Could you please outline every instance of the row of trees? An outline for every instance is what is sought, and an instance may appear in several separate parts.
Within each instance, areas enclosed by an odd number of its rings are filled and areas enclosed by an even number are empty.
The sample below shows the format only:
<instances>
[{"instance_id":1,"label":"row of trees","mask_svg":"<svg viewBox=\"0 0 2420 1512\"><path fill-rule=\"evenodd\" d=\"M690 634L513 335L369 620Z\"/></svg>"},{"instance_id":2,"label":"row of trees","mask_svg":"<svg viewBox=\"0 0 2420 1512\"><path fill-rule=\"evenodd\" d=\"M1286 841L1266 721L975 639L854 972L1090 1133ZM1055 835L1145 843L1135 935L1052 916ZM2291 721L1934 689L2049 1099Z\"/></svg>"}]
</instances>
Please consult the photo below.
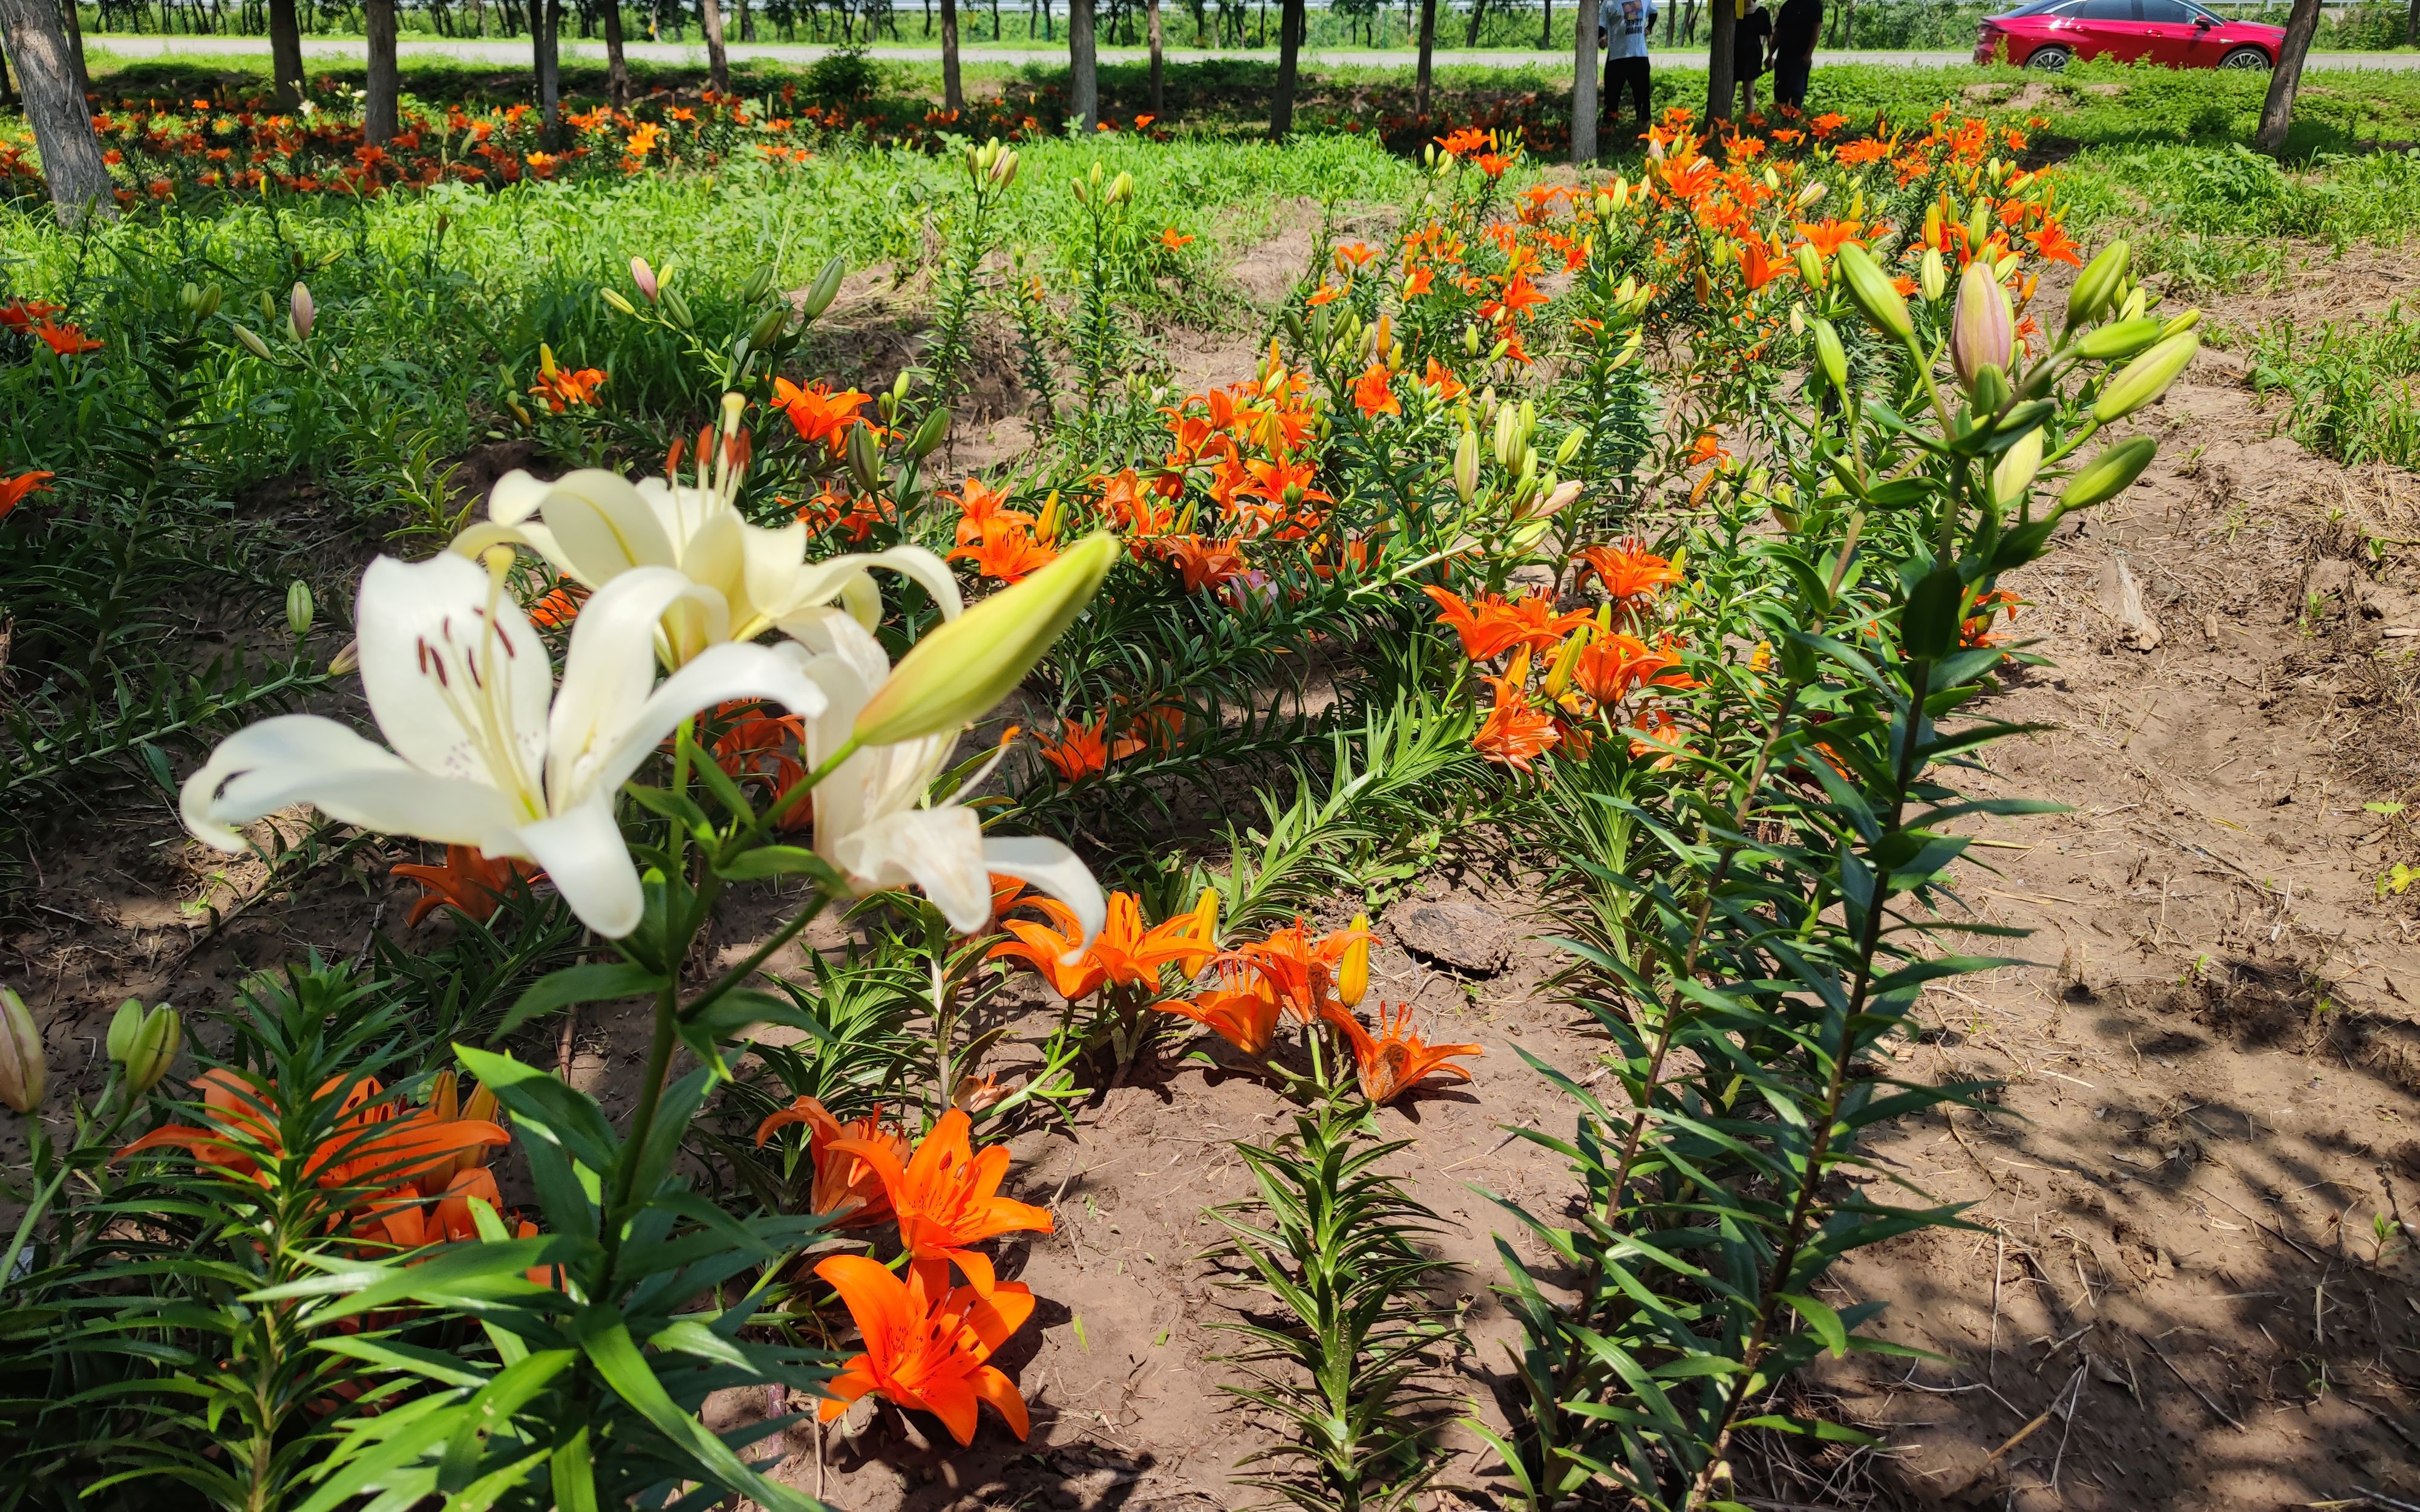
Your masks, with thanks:
<instances>
[{"instance_id":1,"label":"row of trees","mask_svg":"<svg viewBox=\"0 0 2420 1512\"><path fill-rule=\"evenodd\" d=\"M112 185L88 110L82 40L72 0L0 0L0 37L22 82L23 103L58 214L68 224L114 210ZM362 0L367 53L365 140L382 145L397 131L396 0ZM2283 149L2305 57L2319 21L2320 0L2293 0L2280 58L2273 74L2256 142L2266 151ZM1575 0L1573 162L1592 163L1598 157L1596 0ZM1089 132L1100 120L1094 0L1068 0L1069 116ZM1279 68L1271 118L1271 135L1283 139L1292 130L1307 18L1307 0L1280 0ZM564 0L528 0L536 94L550 132L561 120L557 43ZM303 81L297 0L267 0L274 88L287 105L300 103ZM1706 117L1728 120L1733 102L1734 4L1714 3L1711 7ZM963 108L957 0L940 0L944 108ZM629 91L621 6L608 3L603 9L609 93L616 104L627 103ZM697 0L712 87L727 93L731 84L720 0ZM1419 0L1416 109L1429 114L1437 0ZM1160 0L1145 0L1153 111L1163 107L1164 40Z\"/></svg>"}]
</instances>

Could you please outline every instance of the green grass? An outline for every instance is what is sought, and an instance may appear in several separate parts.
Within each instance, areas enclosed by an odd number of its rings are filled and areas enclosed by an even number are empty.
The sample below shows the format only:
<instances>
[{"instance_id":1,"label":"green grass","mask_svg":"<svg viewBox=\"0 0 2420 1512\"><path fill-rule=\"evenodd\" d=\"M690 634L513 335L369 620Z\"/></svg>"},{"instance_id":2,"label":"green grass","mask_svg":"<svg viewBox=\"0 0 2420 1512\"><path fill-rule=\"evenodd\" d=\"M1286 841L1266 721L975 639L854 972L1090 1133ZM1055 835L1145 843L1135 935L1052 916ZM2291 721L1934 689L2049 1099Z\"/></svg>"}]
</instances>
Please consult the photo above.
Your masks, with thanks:
<instances>
[{"instance_id":1,"label":"green grass","mask_svg":"<svg viewBox=\"0 0 2420 1512\"><path fill-rule=\"evenodd\" d=\"M2253 387L2263 395L2283 395L2288 404L2283 424L2303 446L2350 465L2379 462L2420 468L2420 400L2415 400L2414 378L2420 377L2420 319L2397 302L2378 317L2331 321L2307 333L2284 321L2253 338Z\"/></svg>"}]
</instances>

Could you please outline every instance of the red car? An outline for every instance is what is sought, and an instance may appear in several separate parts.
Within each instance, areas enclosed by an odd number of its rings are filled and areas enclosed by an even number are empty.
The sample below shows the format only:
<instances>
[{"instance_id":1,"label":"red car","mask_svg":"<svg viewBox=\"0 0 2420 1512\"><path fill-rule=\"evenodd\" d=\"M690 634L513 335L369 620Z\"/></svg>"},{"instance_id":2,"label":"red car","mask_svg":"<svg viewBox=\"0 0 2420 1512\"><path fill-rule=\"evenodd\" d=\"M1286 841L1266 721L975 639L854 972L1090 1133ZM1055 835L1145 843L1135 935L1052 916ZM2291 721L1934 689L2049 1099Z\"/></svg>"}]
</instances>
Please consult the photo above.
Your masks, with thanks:
<instances>
[{"instance_id":1,"label":"red car","mask_svg":"<svg viewBox=\"0 0 2420 1512\"><path fill-rule=\"evenodd\" d=\"M2036 0L2010 12L1981 21L1973 59L1982 65L2000 59L2029 68L2057 71L2075 59L2102 57L2179 67L2269 69L2273 67L2285 34L2283 27L2224 19L2188 0Z\"/></svg>"}]
</instances>

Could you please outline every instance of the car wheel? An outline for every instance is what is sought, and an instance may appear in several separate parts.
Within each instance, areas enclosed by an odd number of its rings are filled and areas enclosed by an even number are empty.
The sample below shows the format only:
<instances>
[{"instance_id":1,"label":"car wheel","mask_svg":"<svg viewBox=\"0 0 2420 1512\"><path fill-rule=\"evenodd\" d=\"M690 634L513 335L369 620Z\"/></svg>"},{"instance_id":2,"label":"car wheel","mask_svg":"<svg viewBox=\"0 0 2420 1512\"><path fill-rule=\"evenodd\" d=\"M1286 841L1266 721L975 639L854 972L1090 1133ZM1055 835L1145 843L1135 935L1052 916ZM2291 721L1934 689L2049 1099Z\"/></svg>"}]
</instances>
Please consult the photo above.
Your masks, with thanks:
<instances>
[{"instance_id":1,"label":"car wheel","mask_svg":"<svg viewBox=\"0 0 2420 1512\"><path fill-rule=\"evenodd\" d=\"M2073 58L2071 50L2060 45L2050 45L2037 49L2025 59L2025 68L2047 71L2063 71Z\"/></svg>"},{"instance_id":2,"label":"car wheel","mask_svg":"<svg viewBox=\"0 0 2420 1512\"><path fill-rule=\"evenodd\" d=\"M2223 56L2218 65L2221 69L2268 70L2272 66L2271 59L2265 52L2257 47L2245 46L2231 50Z\"/></svg>"}]
</instances>

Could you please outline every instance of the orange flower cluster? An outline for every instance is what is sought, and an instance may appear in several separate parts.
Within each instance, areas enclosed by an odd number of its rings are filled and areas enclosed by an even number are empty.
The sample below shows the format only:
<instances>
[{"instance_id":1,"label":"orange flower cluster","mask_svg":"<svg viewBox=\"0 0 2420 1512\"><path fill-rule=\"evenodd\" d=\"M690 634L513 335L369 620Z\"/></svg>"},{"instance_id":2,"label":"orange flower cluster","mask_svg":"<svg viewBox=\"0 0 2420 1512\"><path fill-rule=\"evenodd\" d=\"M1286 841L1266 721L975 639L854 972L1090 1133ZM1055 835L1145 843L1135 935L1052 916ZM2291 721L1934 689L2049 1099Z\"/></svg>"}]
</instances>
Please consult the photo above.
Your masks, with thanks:
<instances>
[{"instance_id":1,"label":"orange flower cluster","mask_svg":"<svg viewBox=\"0 0 2420 1512\"><path fill-rule=\"evenodd\" d=\"M442 866L402 862L390 868L390 874L420 883L425 894L415 901L407 918L407 927L416 928L430 914L447 905L480 923L490 919L516 885L543 878L543 871L519 858L488 859L475 846L447 845Z\"/></svg>"},{"instance_id":2,"label":"orange flower cluster","mask_svg":"<svg viewBox=\"0 0 2420 1512\"><path fill-rule=\"evenodd\" d=\"M501 1211L501 1198L482 1150L509 1144L511 1136L493 1120L497 1102L484 1088L460 1101L451 1072L440 1073L427 1106L409 1109L388 1094L374 1077L333 1078L315 1091L315 1101L341 1092L337 1119L319 1146L304 1153L302 1179L343 1198L351 1238L409 1250L441 1240L465 1241L477 1237L469 1200L475 1196ZM287 1158L275 1115L275 1090L225 1067L206 1070L195 1083L202 1092L205 1125L170 1124L153 1131L118 1150L118 1158L163 1147L183 1148L196 1159L267 1187L273 1178L264 1166ZM521 1223L521 1237L536 1234L535 1225Z\"/></svg>"},{"instance_id":3,"label":"orange flower cluster","mask_svg":"<svg viewBox=\"0 0 2420 1512\"><path fill-rule=\"evenodd\" d=\"M970 477L956 497L962 510L954 548L948 555L951 560L970 560L978 574L1011 585L1056 560L1057 496L1053 494L1041 517L1006 507L1006 490L994 491Z\"/></svg>"},{"instance_id":4,"label":"orange flower cluster","mask_svg":"<svg viewBox=\"0 0 2420 1512\"><path fill-rule=\"evenodd\" d=\"M1088 722L1063 718L1059 736L1036 736L1041 757L1067 782L1072 783L1105 770L1109 764L1147 751L1173 748L1183 732L1183 712L1175 707L1162 704L1119 722L1117 711L1104 712Z\"/></svg>"}]
</instances>

